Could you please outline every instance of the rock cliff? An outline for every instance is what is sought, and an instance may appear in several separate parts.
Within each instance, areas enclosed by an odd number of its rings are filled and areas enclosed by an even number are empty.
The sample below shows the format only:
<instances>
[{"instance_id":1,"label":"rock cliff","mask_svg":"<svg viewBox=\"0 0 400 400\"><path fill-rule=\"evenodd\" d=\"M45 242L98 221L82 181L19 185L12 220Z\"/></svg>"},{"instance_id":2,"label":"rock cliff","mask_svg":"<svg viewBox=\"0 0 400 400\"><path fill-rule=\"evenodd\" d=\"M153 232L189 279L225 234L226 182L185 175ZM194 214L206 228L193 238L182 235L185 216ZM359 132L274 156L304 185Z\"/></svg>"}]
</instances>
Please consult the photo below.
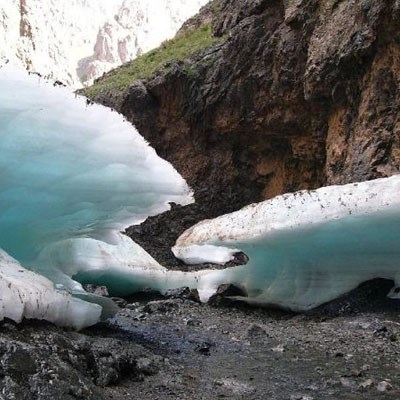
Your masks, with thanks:
<instances>
[{"instance_id":1,"label":"rock cliff","mask_svg":"<svg viewBox=\"0 0 400 400\"><path fill-rule=\"evenodd\" d=\"M126 233L162 263L172 268L186 269L185 265L174 257L170 249L183 231L199 221L232 211L252 202L263 200L285 192L384 177L400 172L400 115L398 111L400 96L400 2L392 0L214 0L201 10L200 14L186 22L174 41L166 44L159 52L168 54L167 63L146 69L142 66L152 64L158 53L154 52L108 74L85 92L90 98L119 110L132 122L163 158L171 162L194 189L197 203L184 207L173 207L171 211L149 219L139 226L130 227ZM186 37L194 50L199 47L192 33L210 25L213 37L201 51L192 51L190 56L172 58L176 44Z\"/></svg>"},{"instance_id":2,"label":"rock cliff","mask_svg":"<svg viewBox=\"0 0 400 400\"><path fill-rule=\"evenodd\" d=\"M331 184L366 180L398 173L400 168L400 117L398 111L400 91L400 2L393 0L325 0L214 0L197 16L186 23L183 32L192 30L211 21L213 36L221 38L220 42L179 62L170 62L142 80L132 80L117 90L107 86L107 81L118 79L119 70L114 71L96 83L90 94L94 100L116 108L137 126L142 135L154 146L160 155L173 163L194 189L198 201L207 203L217 214L285 192Z\"/></svg>"}]
</instances>

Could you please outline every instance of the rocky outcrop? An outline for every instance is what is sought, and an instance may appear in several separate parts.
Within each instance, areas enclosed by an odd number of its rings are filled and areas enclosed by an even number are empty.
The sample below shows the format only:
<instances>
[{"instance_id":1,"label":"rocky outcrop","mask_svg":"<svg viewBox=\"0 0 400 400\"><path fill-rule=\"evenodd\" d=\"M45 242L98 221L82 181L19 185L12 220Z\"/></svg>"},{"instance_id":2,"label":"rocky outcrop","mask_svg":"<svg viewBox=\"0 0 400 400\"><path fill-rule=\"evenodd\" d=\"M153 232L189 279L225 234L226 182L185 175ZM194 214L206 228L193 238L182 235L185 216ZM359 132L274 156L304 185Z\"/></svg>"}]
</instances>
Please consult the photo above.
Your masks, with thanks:
<instances>
[{"instance_id":1,"label":"rocky outcrop","mask_svg":"<svg viewBox=\"0 0 400 400\"><path fill-rule=\"evenodd\" d=\"M198 11L208 0L122 0L118 10L113 19L108 20L98 31L93 54L79 61L78 75L82 79L87 80L86 84L110 70L119 66L158 46L164 41L173 37L183 21Z\"/></svg>"},{"instance_id":2,"label":"rocky outcrop","mask_svg":"<svg viewBox=\"0 0 400 400\"><path fill-rule=\"evenodd\" d=\"M227 40L183 61L170 65L144 80L130 83L124 94L102 91L94 99L117 109L136 125L141 133L156 149L159 154L171 162L194 189L198 201L207 205L213 215L231 210L285 192L331 184L366 180L398 173L400 168L400 122L398 110L400 90L400 2L393 0L328 0L214 0L203 12L204 18L212 18L213 34ZM202 20L202 14L187 24L186 29Z\"/></svg>"},{"instance_id":3,"label":"rocky outcrop","mask_svg":"<svg viewBox=\"0 0 400 400\"><path fill-rule=\"evenodd\" d=\"M8 322L0 323L0 381L1 399L41 400L54 399L70 400L75 399L98 400L109 399L108 391L112 389L117 398L122 398L126 391L123 387L127 381L136 382L158 372L161 359L135 342L127 335L122 332L115 332L109 328L103 331L100 325L92 332L80 333L64 331L48 323L35 321L25 321L18 325Z\"/></svg>"}]
</instances>

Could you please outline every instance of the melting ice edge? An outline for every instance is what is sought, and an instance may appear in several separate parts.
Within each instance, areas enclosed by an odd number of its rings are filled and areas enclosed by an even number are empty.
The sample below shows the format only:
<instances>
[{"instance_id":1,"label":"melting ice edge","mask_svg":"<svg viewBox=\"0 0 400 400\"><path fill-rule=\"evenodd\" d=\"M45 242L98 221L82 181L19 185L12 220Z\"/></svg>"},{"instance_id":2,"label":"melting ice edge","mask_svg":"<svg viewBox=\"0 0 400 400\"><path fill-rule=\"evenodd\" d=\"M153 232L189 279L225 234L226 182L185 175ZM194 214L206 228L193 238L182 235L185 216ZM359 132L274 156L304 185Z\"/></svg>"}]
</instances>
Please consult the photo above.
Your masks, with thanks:
<instances>
[{"instance_id":1,"label":"melting ice edge","mask_svg":"<svg viewBox=\"0 0 400 400\"><path fill-rule=\"evenodd\" d=\"M232 283L243 288L248 294L247 301L262 304L271 304L299 311L310 309L349 291L364 281L378 277L394 280L400 286L400 175L372 181L287 194L196 225L181 235L173 249L176 256L189 264L203 262L226 263L238 249L250 256L248 265L218 270L209 270L192 273L169 271L158 263L138 245L118 232L130 224L167 209L169 201L184 204L193 201L192 193L183 179L171 165L160 158L132 126L117 113L99 105L87 106L85 99L3 62L0 66L0 206L2 211L0 217L0 319L7 317L17 321L27 318L46 319L59 325L80 328L94 324L113 308L107 300L86 295L79 281L89 281L106 285L113 293L123 295L148 287L164 291L170 288L184 286L196 287L205 301L221 283ZM71 293L92 302L83 301ZM390 296L397 296L392 289Z\"/></svg>"}]
</instances>

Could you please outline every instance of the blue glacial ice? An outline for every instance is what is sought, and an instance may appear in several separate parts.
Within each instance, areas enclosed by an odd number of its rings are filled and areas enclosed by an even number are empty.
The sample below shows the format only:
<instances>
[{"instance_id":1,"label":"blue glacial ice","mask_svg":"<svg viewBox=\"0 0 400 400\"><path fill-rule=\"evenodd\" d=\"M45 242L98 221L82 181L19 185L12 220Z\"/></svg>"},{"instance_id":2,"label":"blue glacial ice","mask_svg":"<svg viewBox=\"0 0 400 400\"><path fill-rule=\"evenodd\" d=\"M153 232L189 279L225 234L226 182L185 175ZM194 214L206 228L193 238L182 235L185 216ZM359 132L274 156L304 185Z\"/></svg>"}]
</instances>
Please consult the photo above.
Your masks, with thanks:
<instances>
[{"instance_id":1,"label":"blue glacial ice","mask_svg":"<svg viewBox=\"0 0 400 400\"><path fill-rule=\"evenodd\" d=\"M168 208L168 200L186 204L192 200L187 185L171 165L158 157L154 151L128 122L123 121L120 115L101 106L86 106L86 98L77 97L66 88L53 87L34 75L29 76L7 64L0 69L0 150L1 154L0 165L0 206L2 210L0 218L0 246L21 262L33 261L46 244L73 237L93 237L113 241L112 233L125 228L132 223Z\"/></svg>"},{"instance_id":2,"label":"blue glacial ice","mask_svg":"<svg viewBox=\"0 0 400 400\"><path fill-rule=\"evenodd\" d=\"M218 270L209 270L191 273L167 270L135 243L119 232L129 225L168 208L168 201L185 204L194 200L185 182L169 163L159 158L132 126L117 113L98 105L87 105L86 99L74 95L66 88L53 86L35 75L28 75L8 64L0 63L0 252L0 290L7 294L0 299L0 319L6 317L19 321L23 318L43 318L58 324L78 328L90 325L112 312L112 306L105 300L85 294L81 284L87 282L105 284L113 295L125 295L150 286L161 291L182 286L197 287L204 301L223 283L232 283L247 290L249 302L275 305L296 310L307 310L349 291L362 282L377 277L392 279L400 286L400 175L368 182L330 187L284 195L196 225L184 233L178 240L173 250L176 256L188 263L209 262L224 264L240 249L250 257L247 265ZM15 299L19 307L12 306ZM390 295L397 296L394 289Z\"/></svg>"},{"instance_id":3,"label":"blue glacial ice","mask_svg":"<svg viewBox=\"0 0 400 400\"><path fill-rule=\"evenodd\" d=\"M5 62L0 62L0 247L3 251L4 259L0 259L0 272L10 264L6 260L5 251L23 266L47 276L61 288L71 291L82 291L81 285L70 277L80 269L121 267L119 262L123 257L130 268L137 265L146 271L149 266L160 266L149 256L144 257L140 248L119 233L129 225L169 208L168 201L184 204L193 201L191 192L186 183L171 165L158 157L156 153L127 121L119 114L99 105L88 105L85 98L74 95L69 89L48 83L35 74L30 75ZM63 270L51 256L56 249L64 255ZM107 264L106 252L114 254L121 250L113 264ZM87 302L88 312L99 313L97 308ZM47 315L46 319L55 320L60 324L59 318ZM83 256L86 261L79 265L83 251L88 251ZM88 324L93 322L94 318L88 318ZM70 324L65 316L66 325Z\"/></svg>"},{"instance_id":4,"label":"blue glacial ice","mask_svg":"<svg viewBox=\"0 0 400 400\"><path fill-rule=\"evenodd\" d=\"M198 287L204 299L213 293L220 283L232 283L244 289L248 294L246 301L266 305L274 305L298 311L308 310L333 299L353 289L363 282L378 277L395 280L395 287L400 284L400 175L372 181L347 185L326 187L313 191L304 191L283 195L261 203L250 205L239 211L199 223L182 234L173 250L176 256L189 264L200 259L205 262L217 262L230 260L237 248L249 255L249 264L217 271L200 277ZM390 296L397 297L396 290L392 289Z\"/></svg>"}]
</instances>

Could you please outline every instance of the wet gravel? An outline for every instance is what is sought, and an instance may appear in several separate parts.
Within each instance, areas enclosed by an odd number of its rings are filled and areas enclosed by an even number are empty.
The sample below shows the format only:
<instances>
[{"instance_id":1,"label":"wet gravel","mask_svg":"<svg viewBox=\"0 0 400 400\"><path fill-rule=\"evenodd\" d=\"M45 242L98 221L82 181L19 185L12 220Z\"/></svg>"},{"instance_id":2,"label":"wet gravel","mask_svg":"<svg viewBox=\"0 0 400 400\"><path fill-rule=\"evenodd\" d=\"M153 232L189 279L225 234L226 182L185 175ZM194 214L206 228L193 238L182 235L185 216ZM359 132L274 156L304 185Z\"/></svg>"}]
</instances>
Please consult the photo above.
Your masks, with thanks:
<instances>
[{"instance_id":1,"label":"wet gravel","mask_svg":"<svg viewBox=\"0 0 400 400\"><path fill-rule=\"evenodd\" d=\"M163 360L159 373L150 376L140 382L125 381L122 386L104 388L105 399L121 399L124 393L134 399L283 399L291 400L332 399L400 399L400 371L398 367L400 354L400 322L397 311L375 311L333 316L311 315L297 315L276 310L255 309L241 304L232 304L228 307L214 307L179 298L171 299L128 303L105 328L101 335L123 334Z\"/></svg>"},{"instance_id":2,"label":"wet gravel","mask_svg":"<svg viewBox=\"0 0 400 400\"><path fill-rule=\"evenodd\" d=\"M185 289L171 291L167 298L151 290L126 299L115 299L121 307L113 319L77 333L59 328L47 323L25 322L19 325L6 321L0 325L0 399L46 400L51 399L69 400L76 399L110 400L135 399L183 399L199 400L224 399L318 400L331 399L400 399L400 308L399 301L388 300L384 295L391 282L383 280L376 280L364 285L352 293L307 314L296 314L278 310L255 308L227 299L209 304L199 304L195 292Z\"/></svg>"}]
</instances>

